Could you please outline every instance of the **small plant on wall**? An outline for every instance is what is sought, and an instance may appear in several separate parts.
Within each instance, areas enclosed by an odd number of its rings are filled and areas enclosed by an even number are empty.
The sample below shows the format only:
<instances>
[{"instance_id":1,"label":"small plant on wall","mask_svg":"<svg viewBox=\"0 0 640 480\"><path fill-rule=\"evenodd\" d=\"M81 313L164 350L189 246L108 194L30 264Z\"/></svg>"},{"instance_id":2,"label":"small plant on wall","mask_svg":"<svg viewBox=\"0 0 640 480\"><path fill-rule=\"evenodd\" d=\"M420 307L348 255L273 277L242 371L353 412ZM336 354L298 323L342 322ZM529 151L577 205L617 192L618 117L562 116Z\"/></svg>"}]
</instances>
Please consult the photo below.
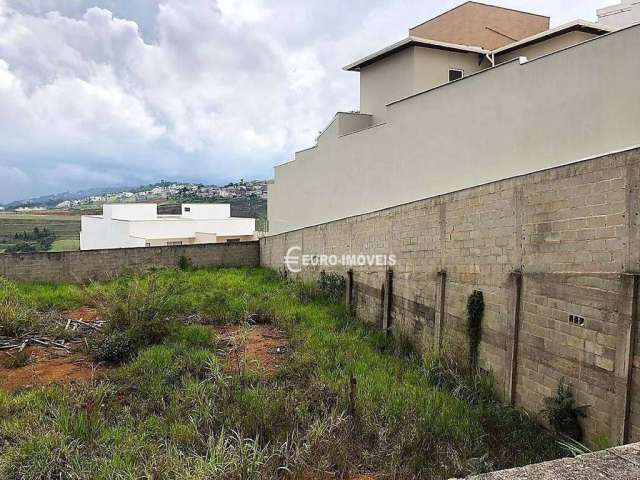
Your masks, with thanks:
<instances>
[{"instance_id":1,"label":"small plant on wall","mask_svg":"<svg viewBox=\"0 0 640 480\"><path fill-rule=\"evenodd\" d=\"M178 266L180 270L184 271L188 271L193 269L193 265L191 259L185 255L181 255L178 260Z\"/></svg>"},{"instance_id":2,"label":"small plant on wall","mask_svg":"<svg viewBox=\"0 0 640 480\"><path fill-rule=\"evenodd\" d=\"M472 371L477 371L479 348L481 337L482 318L483 320L485 306L482 292L475 290L469 297L467 303L467 330L469 345L469 363Z\"/></svg>"},{"instance_id":3,"label":"small plant on wall","mask_svg":"<svg viewBox=\"0 0 640 480\"><path fill-rule=\"evenodd\" d=\"M320 272L320 276L318 280L318 287L321 292L332 300L334 301L338 301L344 298L346 285L346 281L344 277L337 273L327 273L324 270Z\"/></svg>"},{"instance_id":4,"label":"small plant on wall","mask_svg":"<svg viewBox=\"0 0 640 480\"><path fill-rule=\"evenodd\" d=\"M581 442L583 438L583 431L580 420L586 416L585 410L586 406L579 407L576 403L574 395L569 384L562 378L558 386L555 396L551 397L545 397L544 402L546 407L542 412L545 417L555 432L559 434L564 435L576 441Z\"/></svg>"}]
</instances>

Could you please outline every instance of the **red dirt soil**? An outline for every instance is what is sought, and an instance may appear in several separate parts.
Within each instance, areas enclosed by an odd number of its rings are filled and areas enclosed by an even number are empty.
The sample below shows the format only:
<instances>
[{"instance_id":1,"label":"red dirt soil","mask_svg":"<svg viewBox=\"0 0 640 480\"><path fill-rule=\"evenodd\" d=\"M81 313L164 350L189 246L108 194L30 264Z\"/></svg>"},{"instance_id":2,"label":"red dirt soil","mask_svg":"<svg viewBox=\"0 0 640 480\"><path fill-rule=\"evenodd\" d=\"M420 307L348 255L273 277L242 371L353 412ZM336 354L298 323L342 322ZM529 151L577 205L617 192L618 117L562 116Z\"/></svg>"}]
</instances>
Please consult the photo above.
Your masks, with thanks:
<instances>
[{"instance_id":1,"label":"red dirt soil","mask_svg":"<svg viewBox=\"0 0 640 480\"><path fill-rule=\"evenodd\" d=\"M66 384L78 381L86 381L94 379L101 371L80 354L59 356L43 348L37 347L27 347L26 351L33 356L33 361L25 367L17 368L5 368L5 361L10 357L6 352L0 355L0 389L11 391L24 387L58 384Z\"/></svg>"},{"instance_id":2,"label":"red dirt soil","mask_svg":"<svg viewBox=\"0 0 640 480\"><path fill-rule=\"evenodd\" d=\"M65 312L64 313L64 318L79 321L77 320L81 320L87 322L92 322L100 319L100 315L98 310L94 308L88 307L82 307L77 309Z\"/></svg>"},{"instance_id":3,"label":"red dirt soil","mask_svg":"<svg viewBox=\"0 0 640 480\"><path fill-rule=\"evenodd\" d=\"M232 339L234 347L227 354L227 369L237 371L239 362L241 367L251 370L256 367L264 369L268 373L273 373L282 365L286 357L285 353L289 350L285 334L272 326L268 325L257 325L249 327L231 326L217 327L216 331L220 336Z\"/></svg>"}]
</instances>

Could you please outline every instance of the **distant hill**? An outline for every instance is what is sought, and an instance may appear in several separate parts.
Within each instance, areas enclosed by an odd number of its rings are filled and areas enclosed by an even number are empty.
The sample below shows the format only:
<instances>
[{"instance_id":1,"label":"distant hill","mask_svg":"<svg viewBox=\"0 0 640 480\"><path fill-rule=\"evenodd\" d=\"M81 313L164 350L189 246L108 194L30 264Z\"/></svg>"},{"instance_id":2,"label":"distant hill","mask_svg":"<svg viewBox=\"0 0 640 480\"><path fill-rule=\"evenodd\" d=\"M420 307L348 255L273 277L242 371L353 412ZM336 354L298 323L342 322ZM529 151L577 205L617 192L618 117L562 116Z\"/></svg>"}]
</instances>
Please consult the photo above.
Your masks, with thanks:
<instances>
[{"instance_id":1,"label":"distant hill","mask_svg":"<svg viewBox=\"0 0 640 480\"><path fill-rule=\"evenodd\" d=\"M267 181L263 180L242 181L221 186L196 183L172 182L163 180L157 183L137 186L93 188L74 192L64 192L16 201L3 206L8 211L23 209L35 209L40 211L22 212L27 213L50 215L61 215L66 214L75 215L100 213L104 203L157 203L162 214L180 213L180 203L230 203L232 216L256 218L259 230L266 230L267 205Z\"/></svg>"},{"instance_id":2,"label":"distant hill","mask_svg":"<svg viewBox=\"0 0 640 480\"><path fill-rule=\"evenodd\" d=\"M93 188L72 192L65 192L30 198L12 202L2 205L7 209L14 209L22 207L52 207L64 201L79 200L87 197L115 193L125 190L129 190L129 187L124 187L111 187Z\"/></svg>"},{"instance_id":3,"label":"distant hill","mask_svg":"<svg viewBox=\"0 0 640 480\"><path fill-rule=\"evenodd\" d=\"M71 192L64 192L24 199L0 205L8 210L14 210L20 208L53 208L66 201L73 202L83 201L90 198L111 195L116 195L125 192L136 194L143 192L148 192L158 188L162 189L171 186L180 186L189 187L196 186L205 187L211 189L219 188L223 189L244 184L244 182L240 183L230 183L223 187L218 187L215 185L210 185L182 182L176 182L163 180L157 183L134 186L117 186L92 188ZM199 201L187 194L187 187L183 195L168 195L165 197L185 201L192 200ZM266 181L258 181L249 182L249 184L253 184L257 183L266 185ZM228 202L234 204L244 203L241 201ZM246 196L242 191L240 197L249 196L248 191ZM213 200L212 196L206 200Z\"/></svg>"}]
</instances>

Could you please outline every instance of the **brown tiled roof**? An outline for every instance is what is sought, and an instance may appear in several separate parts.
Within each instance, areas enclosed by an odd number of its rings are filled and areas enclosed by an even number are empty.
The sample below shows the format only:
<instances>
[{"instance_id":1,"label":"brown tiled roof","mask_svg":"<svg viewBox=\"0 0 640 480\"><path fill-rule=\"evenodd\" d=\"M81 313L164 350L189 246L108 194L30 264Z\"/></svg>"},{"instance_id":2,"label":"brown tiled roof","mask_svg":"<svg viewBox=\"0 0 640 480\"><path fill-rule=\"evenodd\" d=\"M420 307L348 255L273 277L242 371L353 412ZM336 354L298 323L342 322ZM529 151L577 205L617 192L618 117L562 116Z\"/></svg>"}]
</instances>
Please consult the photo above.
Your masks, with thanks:
<instances>
[{"instance_id":1,"label":"brown tiled roof","mask_svg":"<svg viewBox=\"0 0 640 480\"><path fill-rule=\"evenodd\" d=\"M408 33L413 36L455 44L472 45L492 50L544 31L549 29L550 17L472 1L468 1L411 29Z\"/></svg>"}]
</instances>

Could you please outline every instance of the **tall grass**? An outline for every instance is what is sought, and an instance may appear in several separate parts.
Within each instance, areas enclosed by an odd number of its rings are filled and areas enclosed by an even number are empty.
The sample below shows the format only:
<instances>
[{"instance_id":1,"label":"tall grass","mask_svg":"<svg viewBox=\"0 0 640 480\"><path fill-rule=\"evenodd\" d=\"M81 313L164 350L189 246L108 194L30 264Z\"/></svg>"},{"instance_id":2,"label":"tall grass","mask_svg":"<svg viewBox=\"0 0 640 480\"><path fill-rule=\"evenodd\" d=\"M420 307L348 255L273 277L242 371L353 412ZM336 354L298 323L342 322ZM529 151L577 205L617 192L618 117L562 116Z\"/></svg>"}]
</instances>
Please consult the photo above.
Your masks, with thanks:
<instances>
[{"instance_id":1,"label":"tall grass","mask_svg":"<svg viewBox=\"0 0 640 480\"><path fill-rule=\"evenodd\" d=\"M289 334L293 352L277 375L264 378L252 373L227 373L216 353L217 338L208 326L178 326L100 382L63 388L55 387L0 394L0 439L7 446L0 450L0 478L139 478L228 479L303 478L330 472L339 475L366 471L392 474L397 478L446 478L559 457L555 442L522 412L494 401L484 379L461 376L439 359L427 357L425 361L388 337L351 320L342 307L305 286L281 280L275 273L261 269L204 269L192 271L163 270L151 276L93 285L84 290L56 289L55 302L59 304L100 297L121 300L128 291L147 313L149 290L170 292L174 285L181 285L175 294L162 296L161 318L199 313L212 322L242 322L250 318L272 321ZM34 291L33 285L18 285L21 295Z\"/></svg>"},{"instance_id":2,"label":"tall grass","mask_svg":"<svg viewBox=\"0 0 640 480\"><path fill-rule=\"evenodd\" d=\"M29 303L21 295L16 285L1 278L0 279L0 336L17 336L27 331L37 328L39 325L39 318Z\"/></svg>"},{"instance_id":3,"label":"tall grass","mask_svg":"<svg viewBox=\"0 0 640 480\"><path fill-rule=\"evenodd\" d=\"M59 284L41 282L19 283L18 294L21 299L40 311L51 309L65 310L83 306L86 300L86 293L84 287L79 285L67 284ZM16 285L12 282L5 282L2 288L6 288L6 285Z\"/></svg>"}]
</instances>

